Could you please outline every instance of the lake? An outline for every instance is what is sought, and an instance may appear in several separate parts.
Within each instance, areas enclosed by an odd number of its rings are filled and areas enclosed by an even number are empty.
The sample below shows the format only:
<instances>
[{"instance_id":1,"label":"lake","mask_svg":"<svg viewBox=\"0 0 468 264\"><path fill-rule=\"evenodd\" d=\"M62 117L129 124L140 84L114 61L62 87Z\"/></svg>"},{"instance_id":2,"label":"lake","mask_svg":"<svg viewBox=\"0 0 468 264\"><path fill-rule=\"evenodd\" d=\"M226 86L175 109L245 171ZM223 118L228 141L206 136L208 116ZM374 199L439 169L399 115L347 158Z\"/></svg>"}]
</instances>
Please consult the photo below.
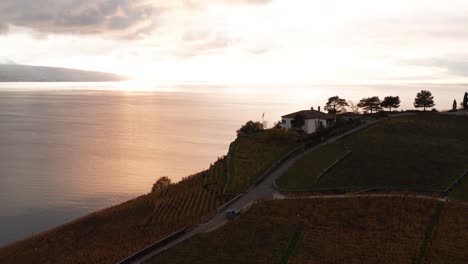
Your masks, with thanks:
<instances>
[{"instance_id":1,"label":"lake","mask_svg":"<svg viewBox=\"0 0 468 264\"><path fill-rule=\"evenodd\" d=\"M433 92L438 109L450 109L454 98L460 102L467 87L460 85L326 86L235 86L210 85L201 83L163 84L136 82L119 83L0 83L0 246L25 238L89 213L149 192L153 183L161 176L168 176L174 181L207 168L218 157L226 154L230 142L235 139L237 129L248 120L261 120L264 112L266 121L271 125L284 114L325 104L327 98L335 95L356 101L365 96L400 95L403 109L411 108L416 93L423 88Z\"/></svg>"}]
</instances>

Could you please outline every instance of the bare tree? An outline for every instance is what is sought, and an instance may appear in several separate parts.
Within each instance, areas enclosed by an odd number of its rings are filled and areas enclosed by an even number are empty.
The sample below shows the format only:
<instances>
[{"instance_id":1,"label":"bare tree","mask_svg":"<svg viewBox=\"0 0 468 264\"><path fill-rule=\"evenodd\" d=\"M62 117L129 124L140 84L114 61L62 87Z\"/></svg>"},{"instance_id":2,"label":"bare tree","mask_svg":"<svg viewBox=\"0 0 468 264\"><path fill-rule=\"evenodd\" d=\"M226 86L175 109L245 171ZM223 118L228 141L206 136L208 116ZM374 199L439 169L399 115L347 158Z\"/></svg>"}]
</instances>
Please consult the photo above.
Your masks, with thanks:
<instances>
[{"instance_id":1,"label":"bare tree","mask_svg":"<svg viewBox=\"0 0 468 264\"><path fill-rule=\"evenodd\" d=\"M354 102L350 100L346 102L348 103L348 105L354 113L358 114L359 112L360 107Z\"/></svg>"}]
</instances>

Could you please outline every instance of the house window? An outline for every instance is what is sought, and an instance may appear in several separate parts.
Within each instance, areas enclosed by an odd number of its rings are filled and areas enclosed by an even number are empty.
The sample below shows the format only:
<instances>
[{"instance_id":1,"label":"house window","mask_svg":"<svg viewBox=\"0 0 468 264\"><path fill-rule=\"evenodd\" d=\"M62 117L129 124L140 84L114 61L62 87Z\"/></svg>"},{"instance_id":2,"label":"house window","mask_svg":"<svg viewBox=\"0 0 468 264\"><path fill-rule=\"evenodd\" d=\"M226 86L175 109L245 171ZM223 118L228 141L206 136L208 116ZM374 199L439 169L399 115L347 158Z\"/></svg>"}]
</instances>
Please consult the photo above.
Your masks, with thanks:
<instances>
[{"instance_id":1,"label":"house window","mask_svg":"<svg viewBox=\"0 0 468 264\"><path fill-rule=\"evenodd\" d=\"M282 124L286 124L286 120L282 120L281 124L282 122Z\"/></svg>"}]
</instances>

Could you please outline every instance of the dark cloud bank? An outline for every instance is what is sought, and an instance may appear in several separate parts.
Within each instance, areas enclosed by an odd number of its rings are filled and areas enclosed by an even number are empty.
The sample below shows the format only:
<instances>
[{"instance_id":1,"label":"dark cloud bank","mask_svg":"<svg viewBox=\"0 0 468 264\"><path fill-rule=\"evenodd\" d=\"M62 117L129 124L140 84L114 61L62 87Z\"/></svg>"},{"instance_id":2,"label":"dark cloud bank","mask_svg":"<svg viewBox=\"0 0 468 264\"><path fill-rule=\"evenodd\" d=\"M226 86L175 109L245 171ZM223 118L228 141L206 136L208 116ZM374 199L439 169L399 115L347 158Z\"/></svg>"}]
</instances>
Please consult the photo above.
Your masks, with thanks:
<instances>
[{"instance_id":1,"label":"dark cloud bank","mask_svg":"<svg viewBox=\"0 0 468 264\"><path fill-rule=\"evenodd\" d=\"M127 34L133 36L148 30L152 25L152 18L157 11L157 9L140 0L39 0L2 0L0 3L0 31L5 32L8 24L31 28L41 32L79 34L91 34L108 33Z\"/></svg>"},{"instance_id":2,"label":"dark cloud bank","mask_svg":"<svg viewBox=\"0 0 468 264\"><path fill-rule=\"evenodd\" d=\"M157 24L157 18L160 14L171 11L171 4L158 5L158 1L138 0L0 0L0 34L8 31L8 25L20 26L34 29L40 32L51 33L76 34L107 34L125 38L134 38L150 32ZM208 0L204 1L172 0L180 5L172 5L175 6L183 6L187 8L199 8L200 6L212 4L265 4L272 0Z\"/></svg>"}]
</instances>

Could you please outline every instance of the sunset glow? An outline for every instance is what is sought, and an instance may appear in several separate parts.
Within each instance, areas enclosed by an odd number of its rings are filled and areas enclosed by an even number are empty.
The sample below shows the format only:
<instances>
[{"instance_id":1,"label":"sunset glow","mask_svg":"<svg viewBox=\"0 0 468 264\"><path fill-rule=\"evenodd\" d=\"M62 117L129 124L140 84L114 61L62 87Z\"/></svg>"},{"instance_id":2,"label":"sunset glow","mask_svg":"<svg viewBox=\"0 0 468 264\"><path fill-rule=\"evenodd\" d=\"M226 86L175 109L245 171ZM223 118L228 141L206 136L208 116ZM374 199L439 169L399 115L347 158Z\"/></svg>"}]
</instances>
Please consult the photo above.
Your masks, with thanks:
<instances>
[{"instance_id":1,"label":"sunset glow","mask_svg":"<svg viewBox=\"0 0 468 264\"><path fill-rule=\"evenodd\" d=\"M82 1L80 9L67 21L58 20L68 7L67 1L54 5L54 9L37 8L36 13L41 15L41 21L36 21L26 10L25 2L3 1L0 5L0 12L14 8L16 13L2 15L0 22L0 42L1 56L22 64L54 66L113 72L145 80L186 81L202 81L232 83L363 83L466 82L466 77L468 46L464 45L468 34L466 14L468 10L468 2L459 0L405 1L400 0L387 2L365 0L353 1L336 0L330 1L298 1L276 0L252 1L246 0L200 1L100 1ZM92 15L95 11L100 17L93 20Z\"/></svg>"}]
</instances>

